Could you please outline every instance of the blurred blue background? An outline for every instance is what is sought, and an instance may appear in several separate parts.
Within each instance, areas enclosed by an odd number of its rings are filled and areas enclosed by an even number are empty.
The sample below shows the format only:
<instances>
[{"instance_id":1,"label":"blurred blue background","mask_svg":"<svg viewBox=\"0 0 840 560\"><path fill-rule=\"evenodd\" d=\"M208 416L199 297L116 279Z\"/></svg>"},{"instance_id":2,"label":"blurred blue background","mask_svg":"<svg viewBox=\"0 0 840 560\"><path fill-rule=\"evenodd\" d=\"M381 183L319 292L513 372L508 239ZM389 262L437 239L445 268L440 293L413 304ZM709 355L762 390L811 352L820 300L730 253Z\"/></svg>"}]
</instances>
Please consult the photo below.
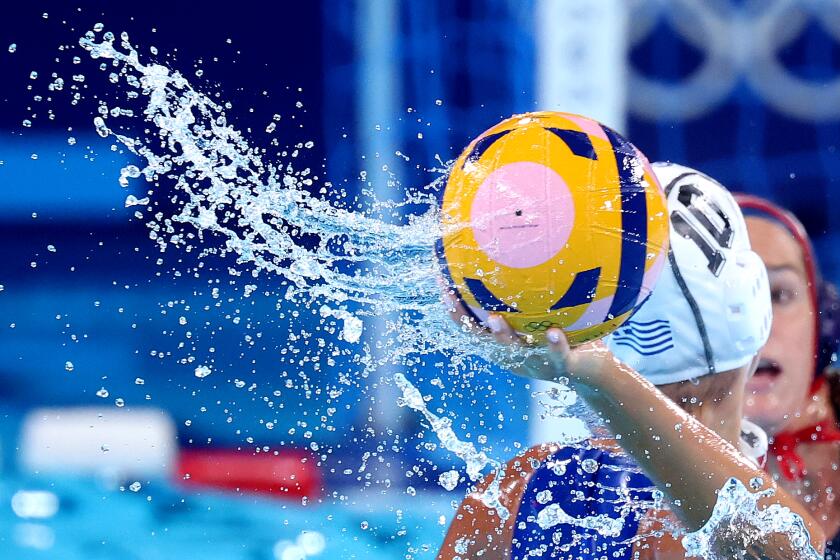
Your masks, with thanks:
<instances>
[{"instance_id":1,"label":"blurred blue background","mask_svg":"<svg viewBox=\"0 0 840 560\"><path fill-rule=\"evenodd\" d=\"M423 423L371 384L358 383L333 403L325 392L307 393L278 374L292 371L277 350L285 344L290 323L277 315L283 287L262 276L253 295L244 297L239 286L210 285L208 269L222 273L234 263L216 258L198 279L187 272L199 265L195 254L157 251L142 220L122 204L127 194L144 194L118 185L119 169L132 161L94 133L91 122L98 100L115 94L92 79L80 86L84 96L74 107L68 92L48 92L53 71L70 83L73 73L91 75L94 65L75 44L99 20L111 31L125 30L146 55L181 70L200 89L234 103L227 114L255 145L268 147L272 137L262 131L275 112L283 116L274 135L283 147L314 140L295 163L352 192L366 186L388 199L438 178L441 164L455 157L471 138L510 114L544 108L588 114L621 131L652 160L671 160L703 169L732 189L760 194L793 209L812 235L827 278L840 280L840 224L836 218L840 97L840 6L830 2L752 1L495 0L442 2L324 0L270 4L247 1L220 7L183 2L13 3L0 22L0 233L3 239L0 272L0 441L4 469L0 523L11 558L171 557L189 543L201 543L206 558L286 558L279 542L293 541L307 525L323 531L339 557L432 557L445 528L438 520L462 494L435 494L438 471L459 466L452 457L423 447ZM82 479L43 478L20 468L20 424L35 406L116 406L119 398L127 409L153 406L165 410L175 425L179 448L311 448L312 442L333 447L323 469L325 506L318 507L190 493L167 482L149 482L140 496ZM446 393L431 385L436 368L430 363L414 379L466 439L479 442L502 460L528 441L531 386L499 373L469 377ZM62 496L61 515L123 516L114 526L75 533L65 524L31 526L8 506L10 495L27 488L51 488ZM374 513L354 514L362 502L345 497L359 484L342 470L384 443L382 471L400 497L381 507L380 533L358 528ZM227 508L229 518L213 518L227 530L195 534L187 527L208 521L195 512ZM290 373L326 386L335 384L334 374L303 367ZM126 541L135 526L149 542L139 548L101 543ZM190 356L214 364L211 377L197 379ZM301 526L259 525L267 518L304 520ZM263 536L243 546L238 532L243 526ZM421 503L404 494L408 485L433 496ZM249 323L263 326L259 344L248 343ZM153 537L171 525L180 545ZM115 507L94 506L90 495L111 497ZM172 512L189 515L179 530L167 516ZM396 187L377 172L385 164L394 175ZM332 408L329 432L316 419ZM178 347L189 330L191 347ZM405 477L415 464L423 472ZM359 538L337 537L345 529Z\"/></svg>"}]
</instances>

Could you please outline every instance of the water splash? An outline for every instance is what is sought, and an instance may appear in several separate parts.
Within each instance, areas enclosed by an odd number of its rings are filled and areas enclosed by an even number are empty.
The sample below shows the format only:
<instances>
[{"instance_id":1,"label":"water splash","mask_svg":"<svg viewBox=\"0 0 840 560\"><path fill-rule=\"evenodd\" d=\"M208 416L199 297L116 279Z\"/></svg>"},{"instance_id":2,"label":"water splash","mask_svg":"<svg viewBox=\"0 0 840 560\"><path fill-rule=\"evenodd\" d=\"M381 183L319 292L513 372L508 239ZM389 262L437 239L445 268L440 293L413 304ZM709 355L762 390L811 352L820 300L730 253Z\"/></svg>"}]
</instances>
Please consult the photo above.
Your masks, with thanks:
<instances>
[{"instance_id":1,"label":"water splash","mask_svg":"<svg viewBox=\"0 0 840 560\"><path fill-rule=\"evenodd\" d=\"M805 560L818 560L823 557L811 546L810 535L800 515L777 503L760 510L758 504L760 499L774 495L773 488L752 492L736 478L731 478L720 491L711 517L702 528L683 537L682 542L688 556L705 558L711 560L727 560L735 558L752 558L751 551L756 545L764 545L774 535L785 535L792 547L788 557ZM750 484L760 488L760 484Z\"/></svg>"},{"instance_id":2,"label":"water splash","mask_svg":"<svg viewBox=\"0 0 840 560\"><path fill-rule=\"evenodd\" d=\"M99 136L113 138L145 163L127 166L120 172L119 185L126 188L132 180L143 179L151 186L147 198L126 197L126 205L154 206L165 197L168 212L151 212L145 221L151 238L163 252L173 247L205 256L235 256L240 268L230 274L271 275L273 283L281 277L288 307L316 309L321 318L339 321L337 341L354 344L356 377L363 378L386 364L398 364L406 371L422 362L424 356L443 354L449 358L447 365L456 373L468 363L472 372L504 359L520 360L539 350L521 349L512 353L475 336L471 326L453 323L440 299L439 270L432 246L441 234L437 200L446 172L429 185L408 191L400 202L381 201L368 194L363 204L347 199L344 192L318 180L309 169L297 170L291 162L268 162L263 150L253 146L229 121L223 105L193 87L181 73L164 65L142 61L126 34L88 32L78 43L109 73L109 81L125 94L125 101L101 101L93 125ZM424 409L419 391L401 374L394 380L403 391L403 401L430 421L443 447L465 461L470 480L479 481L482 469L489 465L499 471L483 494L485 502L505 518L508 512L499 502L502 473L497 464L469 443L458 440L447 421ZM367 318L387 317L384 333L377 333L376 352L363 338ZM382 217L407 205L427 210L409 217L406 224L395 224ZM323 355L330 356L345 350L326 339L318 340ZM487 360L477 367L469 356L481 356ZM340 381L351 384L350 373Z\"/></svg>"},{"instance_id":3,"label":"water splash","mask_svg":"<svg viewBox=\"0 0 840 560\"><path fill-rule=\"evenodd\" d=\"M440 302L439 271L432 248L441 233L436 200L444 178L408 193L402 202L384 202L369 198L366 213L347 209L340 202L344 193L323 187L318 191L335 199L331 202L311 194L317 183L309 169L297 170L291 165L264 161L263 155L228 120L224 107L196 89L180 73L160 64L141 62L126 33L121 34L118 49L115 36L107 31L98 43L92 30L79 41L94 59L111 60L111 81L124 86L129 100L140 101L145 105L136 111L101 103L94 125L99 136L112 137L146 162L142 170L133 164L122 170L119 180L126 187L130 178L142 177L157 188L164 177L174 180L176 210L171 216L160 214L147 222L151 237L163 251L170 247L220 256L236 255L239 263L251 267L253 277L266 272L281 276L288 284L286 300L303 305L327 301L332 314L347 323L348 312L361 316L396 316L388 330L397 340L379 361L368 362L369 369L381 366L384 361L399 363L408 356L441 351L460 356L478 354L491 359L500 357L495 345L478 341L463 327L453 324ZM378 217L383 211L406 205L425 207L428 211L410 217L405 225L391 223ZM147 136L137 135L131 120L143 116ZM221 240L221 248L209 248L208 239Z\"/></svg>"},{"instance_id":4,"label":"water splash","mask_svg":"<svg viewBox=\"0 0 840 560\"><path fill-rule=\"evenodd\" d=\"M403 374L397 373L394 377L396 383L403 395L398 403L402 406L407 406L420 413L424 416L439 439L441 446L450 451L465 462L467 469L467 474L473 482L482 479L482 470L489 465L494 469L496 475L481 494L481 499L484 504L496 511L500 519L504 521L509 517L509 510L500 502L501 494L500 485L505 476L501 464L487 457L486 453L477 451L473 443L461 441L456 435L448 418L442 418L429 411L424 398L418 389L407 380Z\"/></svg>"},{"instance_id":5,"label":"water splash","mask_svg":"<svg viewBox=\"0 0 840 560\"><path fill-rule=\"evenodd\" d=\"M457 486L459 478L459 473L455 470L450 470L439 475L438 481L441 487L442 487L448 491L454 490Z\"/></svg>"},{"instance_id":6,"label":"water splash","mask_svg":"<svg viewBox=\"0 0 840 560\"><path fill-rule=\"evenodd\" d=\"M341 309L332 309L326 305L322 305L319 311L322 318L334 317L343 321L343 329L340 336L347 342L355 343L359 341L363 332L363 322L357 317L348 311Z\"/></svg>"},{"instance_id":7,"label":"water splash","mask_svg":"<svg viewBox=\"0 0 840 560\"><path fill-rule=\"evenodd\" d=\"M131 164L121 171L119 185L126 187L130 178L142 177L155 184L163 177L173 177L181 210L171 217L160 216L148 222L152 237L162 249L175 246L210 254L215 251L192 245L195 235L179 227L191 225L201 242L214 233L222 238L225 246L216 254L236 253L240 263L254 266L253 275L267 270L293 282L285 296L290 301L307 304L318 299L328 299L339 306L325 314L343 320L345 341L356 341L361 335L361 322L341 305L349 301L362 306L353 313L372 316L397 313L398 320L388 330L399 339L379 361L361 360L368 370L377 368L386 360L398 362L410 354L427 354L435 351L492 356L494 346L480 343L450 322L438 299L437 268L430 248L439 235L435 196L439 180L423 191L410 193L402 203L387 203L371 200L373 210L408 204L428 206L428 212L412 218L408 226L399 226L333 205L308 194L314 183L307 170L296 172L291 165L264 163L261 155L228 122L223 107L193 88L183 76L160 64L142 64L126 33L121 34L121 51L114 46L115 36L106 32L99 44L91 31L79 43L96 59L111 59L119 71L110 73L110 82L126 84L129 99L145 98L146 106L137 113L153 124L152 139L117 132L107 122L136 116L134 111L102 104L93 125L101 137L112 136L148 163L142 170ZM308 235L319 240L313 248L295 240ZM146 204L149 197L138 199L130 194L125 205Z\"/></svg>"},{"instance_id":8,"label":"water splash","mask_svg":"<svg viewBox=\"0 0 840 560\"><path fill-rule=\"evenodd\" d=\"M605 536L612 537L618 537L624 526L624 517L614 518L604 514L595 515L579 518L573 517L566 513L559 504L553 503L538 512L536 522L544 531L560 524L576 526L597 531L599 533Z\"/></svg>"}]
</instances>

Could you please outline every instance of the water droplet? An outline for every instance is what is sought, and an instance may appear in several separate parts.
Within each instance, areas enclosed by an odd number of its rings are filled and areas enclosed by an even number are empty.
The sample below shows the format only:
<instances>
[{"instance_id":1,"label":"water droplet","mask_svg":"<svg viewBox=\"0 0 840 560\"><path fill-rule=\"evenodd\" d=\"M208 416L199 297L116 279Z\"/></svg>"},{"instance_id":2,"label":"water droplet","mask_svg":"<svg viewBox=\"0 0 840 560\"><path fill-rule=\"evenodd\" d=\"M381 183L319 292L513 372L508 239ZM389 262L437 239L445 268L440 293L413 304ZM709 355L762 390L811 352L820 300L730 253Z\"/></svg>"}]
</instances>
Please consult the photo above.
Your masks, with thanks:
<instances>
[{"instance_id":1,"label":"water droplet","mask_svg":"<svg viewBox=\"0 0 840 560\"><path fill-rule=\"evenodd\" d=\"M17 48L17 44L13 43L9 45L8 50L9 53L15 53Z\"/></svg>"},{"instance_id":2,"label":"water droplet","mask_svg":"<svg viewBox=\"0 0 840 560\"><path fill-rule=\"evenodd\" d=\"M441 474L438 478L438 482L442 487L448 491L454 490L457 486L459 478L459 473L455 470L451 470Z\"/></svg>"},{"instance_id":3,"label":"water droplet","mask_svg":"<svg viewBox=\"0 0 840 560\"><path fill-rule=\"evenodd\" d=\"M129 165L121 169L120 173L119 182L121 187L128 187L128 178L135 178L139 177L141 172L137 166L133 165Z\"/></svg>"},{"instance_id":4,"label":"water droplet","mask_svg":"<svg viewBox=\"0 0 840 560\"><path fill-rule=\"evenodd\" d=\"M443 102L441 99L437 99L436 98L435 103L437 106L442 106Z\"/></svg>"},{"instance_id":5,"label":"water droplet","mask_svg":"<svg viewBox=\"0 0 840 560\"><path fill-rule=\"evenodd\" d=\"M596 460L592 459L584 459L581 463L581 468L586 472L591 474L596 472L598 469L598 464Z\"/></svg>"},{"instance_id":6,"label":"water droplet","mask_svg":"<svg viewBox=\"0 0 840 560\"><path fill-rule=\"evenodd\" d=\"M662 502L664 499L664 494L660 489L655 489L651 492L653 503L653 507L656 509L662 509Z\"/></svg>"},{"instance_id":7,"label":"water droplet","mask_svg":"<svg viewBox=\"0 0 840 560\"><path fill-rule=\"evenodd\" d=\"M104 121L101 117L95 117L93 121L96 131L99 136L104 138L108 136L110 132Z\"/></svg>"},{"instance_id":8,"label":"water droplet","mask_svg":"<svg viewBox=\"0 0 840 560\"><path fill-rule=\"evenodd\" d=\"M140 199L136 198L136 196L132 195L128 195L125 200L124 205L125 207L138 206L143 206L148 205L150 201L149 197L144 197Z\"/></svg>"},{"instance_id":9,"label":"water droplet","mask_svg":"<svg viewBox=\"0 0 840 560\"><path fill-rule=\"evenodd\" d=\"M199 378L204 378L210 375L212 372L210 367L203 365L196 367L194 371L194 375Z\"/></svg>"},{"instance_id":10,"label":"water droplet","mask_svg":"<svg viewBox=\"0 0 840 560\"><path fill-rule=\"evenodd\" d=\"M143 378L137 377L135 380L135 385L144 385L145 382Z\"/></svg>"},{"instance_id":11,"label":"water droplet","mask_svg":"<svg viewBox=\"0 0 840 560\"><path fill-rule=\"evenodd\" d=\"M124 407L125 403L124 399L120 398L116 398L118 399L115 399L115 405L120 408Z\"/></svg>"},{"instance_id":12,"label":"water droplet","mask_svg":"<svg viewBox=\"0 0 840 560\"><path fill-rule=\"evenodd\" d=\"M47 250L50 252L55 253L56 251L56 249L54 245L50 244L47 245Z\"/></svg>"},{"instance_id":13,"label":"water droplet","mask_svg":"<svg viewBox=\"0 0 840 560\"><path fill-rule=\"evenodd\" d=\"M129 487L129 489L133 492L137 492L141 490L142 486L140 482L138 481L134 481Z\"/></svg>"},{"instance_id":14,"label":"water droplet","mask_svg":"<svg viewBox=\"0 0 840 560\"><path fill-rule=\"evenodd\" d=\"M106 398L110 395L109 394L108 390L106 388L102 387L101 389L96 392L96 396L100 397L101 398Z\"/></svg>"},{"instance_id":15,"label":"water droplet","mask_svg":"<svg viewBox=\"0 0 840 560\"><path fill-rule=\"evenodd\" d=\"M70 361L66 361L65 364L65 370L69 372L72 372L74 369L74 364Z\"/></svg>"},{"instance_id":16,"label":"water droplet","mask_svg":"<svg viewBox=\"0 0 840 560\"><path fill-rule=\"evenodd\" d=\"M38 78L38 72L36 71L31 71L30 75L30 79L34 80Z\"/></svg>"}]
</instances>

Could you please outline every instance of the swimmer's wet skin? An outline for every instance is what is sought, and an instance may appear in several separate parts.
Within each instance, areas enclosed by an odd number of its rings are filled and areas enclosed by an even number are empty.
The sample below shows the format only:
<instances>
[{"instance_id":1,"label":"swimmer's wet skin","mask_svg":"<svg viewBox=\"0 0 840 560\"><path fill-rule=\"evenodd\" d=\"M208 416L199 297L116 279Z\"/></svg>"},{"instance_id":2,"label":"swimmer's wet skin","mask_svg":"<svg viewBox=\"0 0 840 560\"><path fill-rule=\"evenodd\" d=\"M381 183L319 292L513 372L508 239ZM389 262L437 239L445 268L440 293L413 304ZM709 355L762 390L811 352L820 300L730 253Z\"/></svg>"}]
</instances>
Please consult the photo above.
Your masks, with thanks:
<instances>
[{"instance_id":1,"label":"swimmer's wet skin","mask_svg":"<svg viewBox=\"0 0 840 560\"><path fill-rule=\"evenodd\" d=\"M480 488L464 500L450 528L438 558L601 558L683 558L687 552L673 530L696 531L708 523L721 491L733 477L748 487L774 490L758 500L758 508L783 507L800 517L809 535L748 525L756 516L745 515L734 528L720 525L708 558L819 558L825 545L822 530L798 502L778 487L761 468L767 438L759 428L741 420L744 385L757 366L757 353L767 339L771 317L766 271L750 248L743 217L730 194L711 178L682 166L660 165L654 167L667 195L671 223L672 255L654 292L629 323L605 340L571 348L561 330L549 329L547 352L522 362L502 364L517 374L553 382L563 377L602 419L618 441L594 440L580 447L538 446L511 460L501 474L502 503L511 513L505 520L482 501ZM491 316L488 325L496 342L512 348L524 343L500 316ZM449 301L455 314L463 313L456 303Z\"/></svg>"}]
</instances>

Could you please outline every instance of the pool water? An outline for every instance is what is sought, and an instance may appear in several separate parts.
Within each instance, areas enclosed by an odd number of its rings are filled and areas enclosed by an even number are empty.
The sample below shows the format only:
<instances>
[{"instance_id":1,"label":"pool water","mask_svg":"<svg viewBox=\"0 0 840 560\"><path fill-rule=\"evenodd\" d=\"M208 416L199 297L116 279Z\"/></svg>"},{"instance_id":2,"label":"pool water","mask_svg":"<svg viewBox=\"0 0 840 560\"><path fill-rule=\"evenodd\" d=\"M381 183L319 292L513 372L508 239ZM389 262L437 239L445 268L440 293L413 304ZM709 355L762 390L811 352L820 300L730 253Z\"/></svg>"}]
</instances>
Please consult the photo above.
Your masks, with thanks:
<instances>
[{"instance_id":1,"label":"pool water","mask_svg":"<svg viewBox=\"0 0 840 560\"><path fill-rule=\"evenodd\" d=\"M284 560L356 558L434 558L441 543L451 515L450 496L439 493L411 497L405 494L348 496L346 503L323 502L304 505L258 496L186 490L164 481L122 487L93 479L67 478L47 480L35 477L13 476L0 480L0 558L14 560L40 559L61 560L111 560L200 558L204 560Z\"/></svg>"}]
</instances>

